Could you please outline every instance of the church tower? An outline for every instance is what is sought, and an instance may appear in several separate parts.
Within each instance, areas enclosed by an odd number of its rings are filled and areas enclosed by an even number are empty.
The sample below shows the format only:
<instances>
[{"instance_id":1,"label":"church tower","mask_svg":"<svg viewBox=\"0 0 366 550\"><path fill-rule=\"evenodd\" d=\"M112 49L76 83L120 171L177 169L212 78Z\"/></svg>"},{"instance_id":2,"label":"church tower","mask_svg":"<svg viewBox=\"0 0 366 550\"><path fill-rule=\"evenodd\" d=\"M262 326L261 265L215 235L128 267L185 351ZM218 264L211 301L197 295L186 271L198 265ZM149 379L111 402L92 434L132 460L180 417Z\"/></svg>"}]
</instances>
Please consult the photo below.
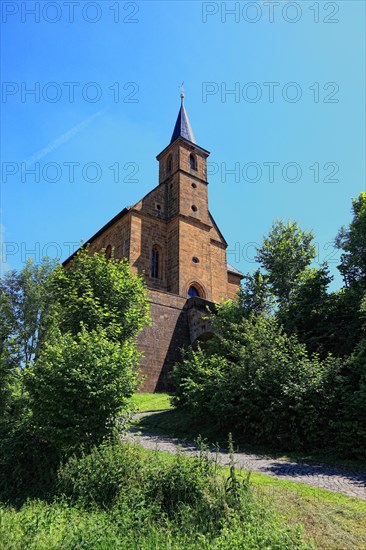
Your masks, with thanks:
<instances>
[{"instance_id":1,"label":"church tower","mask_svg":"<svg viewBox=\"0 0 366 550\"><path fill-rule=\"evenodd\" d=\"M131 270L144 276L149 293L153 323L151 327L146 327L139 337L139 347L144 355L140 367L141 375L145 377L143 387L145 391L161 390L169 386L168 373L174 363L179 359L180 349L202 336L207 328L202 318L202 312L225 299L232 299L239 288L242 274L226 262L227 244L208 209L207 150L197 144L191 126L184 104L184 96L182 92L180 108L169 145L157 157L159 168L159 181L157 186L133 206L124 209L101 229L88 241L91 253L104 249L109 257L112 248L116 258L127 257Z\"/></svg>"},{"instance_id":2,"label":"church tower","mask_svg":"<svg viewBox=\"0 0 366 550\"><path fill-rule=\"evenodd\" d=\"M155 207L158 211L157 217L166 221L166 250L159 248L161 259L161 279L165 284L165 290L181 296L197 296L215 302L221 301L222 297L228 297L228 277L226 259L226 251L227 243L218 229L208 209L207 159L210 152L197 144L192 129L184 104L184 94L181 94L181 105L169 145L156 157L159 163L159 186L154 193L163 197L161 203L156 203ZM157 281L149 281L151 286L162 288ZM237 280L234 285L237 289Z\"/></svg>"}]
</instances>

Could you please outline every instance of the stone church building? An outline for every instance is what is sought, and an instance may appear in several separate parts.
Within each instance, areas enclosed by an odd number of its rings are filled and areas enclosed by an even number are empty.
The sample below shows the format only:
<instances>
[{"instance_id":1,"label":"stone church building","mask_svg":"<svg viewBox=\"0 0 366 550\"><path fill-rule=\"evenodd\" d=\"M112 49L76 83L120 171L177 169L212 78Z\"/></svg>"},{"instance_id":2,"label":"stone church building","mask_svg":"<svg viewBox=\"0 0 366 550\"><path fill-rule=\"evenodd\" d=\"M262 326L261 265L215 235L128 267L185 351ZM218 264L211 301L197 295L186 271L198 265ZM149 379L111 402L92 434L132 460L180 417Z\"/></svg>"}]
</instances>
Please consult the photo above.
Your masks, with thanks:
<instances>
[{"instance_id":1,"label":"stone church building","mask_svg":"<svg viewBox=\"0 0 366 550\"><path fill-rule=\"evenodd\" d=\"M141 360L140 371L144 379L141 391L159 391L169 387L168 371L179 358L180 348L205 337L210 333L209 323L204 316L208 305L212 310L215 303L234 298L243 275L227 263L226 254L227 244L208 208L207 159L210 153L196 143L184 105L184 94L181 94L181 105L170 143L157 157L159 164L159 184L134 205L125 208L87 241L92 253L104 249L108 257L114 248L115 258L127 258L133 272L144 274L151 304L152 326L145 328L139 337L138 345L145 355Z\"/></svg>"}]
</instances>

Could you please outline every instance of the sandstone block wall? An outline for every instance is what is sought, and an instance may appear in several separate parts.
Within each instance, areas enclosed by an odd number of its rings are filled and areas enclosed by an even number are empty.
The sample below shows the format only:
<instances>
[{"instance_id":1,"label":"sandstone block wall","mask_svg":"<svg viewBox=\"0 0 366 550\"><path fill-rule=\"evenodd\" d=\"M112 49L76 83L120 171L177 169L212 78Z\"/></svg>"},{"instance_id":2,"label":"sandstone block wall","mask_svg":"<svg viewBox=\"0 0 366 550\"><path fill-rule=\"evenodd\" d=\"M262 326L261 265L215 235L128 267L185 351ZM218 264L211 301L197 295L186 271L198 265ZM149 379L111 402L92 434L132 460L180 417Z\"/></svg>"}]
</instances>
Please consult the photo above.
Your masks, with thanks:
<instances>
[{"instance_id":1,"label":"sandstone block wall","mask_svg":"<svg viewBox=\"0 0 366 550\"><path fill-rule=\"evenodd\" d=\"M240 288L240 284L241 282L242 276L230 273L228 273L227 298L233 300L236 296Z\"/></svg>"},{"instance_id":2,"label":"sandstone block wall","mask_svg":"<svg viewBox=\"0 0 366 550\"><path fill-rule=\"evenodd\" d=\"M117 221L98 236L90 242L90 252L93 253L97 252L110 245L114 250L115 257L119 259L124 257L129 258L130 248L130 240L131 236L130 231L131 227L130 222L130 216L128 212L124 217Z\"/></svg>"},{"instance_id":3,"label":"sandstone block wall","mask_svg":"<svg viewBox=\"0 0 366 550\"><path fill-rule=\"evenodd\" d=\"M140 367L140 375L145 378L139 390L149 392L171 390L171 384L168 374L172 367L180 358L180 349L184 346L188 346L190 342L188 320L184 306L186 302L186 298L163 292L149 290L149 295L151 306L152 326L144 328L138 339L138 349L143 352L144 356L141 360Z\"/></svg>"}]
</instances>

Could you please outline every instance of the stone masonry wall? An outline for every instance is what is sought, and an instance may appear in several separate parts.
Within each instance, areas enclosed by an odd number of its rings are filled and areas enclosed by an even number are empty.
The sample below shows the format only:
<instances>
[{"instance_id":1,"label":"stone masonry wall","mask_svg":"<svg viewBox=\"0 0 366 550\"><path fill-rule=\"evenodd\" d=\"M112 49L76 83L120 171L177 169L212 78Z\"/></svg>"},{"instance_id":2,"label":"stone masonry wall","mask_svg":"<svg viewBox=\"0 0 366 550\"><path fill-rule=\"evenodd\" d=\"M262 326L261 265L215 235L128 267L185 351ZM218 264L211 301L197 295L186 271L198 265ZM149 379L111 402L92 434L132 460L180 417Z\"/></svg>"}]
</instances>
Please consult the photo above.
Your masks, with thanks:
<instances>
[{"instance_id":1,"label":"stone masonry wall","mask_svg":"<svg viewBox=\"0 0 366 550\"><path fill-rule=\"evenodd\" d=\"M227 298L233 300L235 297L240 288L241 276L230 273L228 273L228 284L227 286L228 290L227 294Z\"/></svg>"},{"instance_id":2,"label":"stone masonry wall","mask_svg":"<svg viewBox=\"0 0 366 550\"><path fill-rule=\"evenodd\" d=\"M144 355L140 363L140 373L145 379L140 387L140 391L151 392L168 390L172 388L167 375L174 364L180 359L180 349L184 346L188 346L190 342L187 314L184 310L186 298L163 292L150 290L149 295L151 306L152 326L144 328L138 338L138 348Z\"/></svg>"},{"instance_id":3,"label":"stone masonry wall","mask_svg":"<svg viewBox=\"0 0 366 550\"><path fill-rule=\"evenodd\" d=\"M130 215L128 212L127 214L106 230L90 243L90 252L93 253L97 252L104 248L105 249L109 244L114 250L115 258L119 259L123 257L129 258L130 246Z\"/></svg>"}]
</instances>

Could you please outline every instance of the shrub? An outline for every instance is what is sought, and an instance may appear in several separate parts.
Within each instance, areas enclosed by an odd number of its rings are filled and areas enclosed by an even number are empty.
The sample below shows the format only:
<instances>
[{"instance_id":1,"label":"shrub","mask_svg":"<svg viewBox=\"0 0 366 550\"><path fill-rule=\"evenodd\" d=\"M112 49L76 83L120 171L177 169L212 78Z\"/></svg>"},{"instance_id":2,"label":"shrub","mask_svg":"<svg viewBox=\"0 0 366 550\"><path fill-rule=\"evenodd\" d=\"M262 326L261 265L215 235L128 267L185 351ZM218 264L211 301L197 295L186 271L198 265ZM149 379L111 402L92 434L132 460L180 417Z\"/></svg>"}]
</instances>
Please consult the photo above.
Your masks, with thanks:
<instances>
[{"instance_id":1,"label":"shrub","mask_svg":"<svg viewBox=\"0 0 366 550\"><path fill-rule=\"evenodd\" d=\"M336 412L331 420L331 427L333 431L334 443L339 452L362 460L366 460L366 338L358 346L350 358L344 361L343 366L338 375L336 382L336 396L337 408Z\"/></svg>"},{"instance_id":2,"label":"shrub","mask_svg":"<svg viewBox=\"0 0 366 550\"><path fill-rule=\"evenodd\" d=\"M123 344L109 340L104 330L100 328L89 332L83 328L75 337L68 333L64 334L56 333L51 341L47 342L33 368L26 373L26 387L29 393L30 407L33 414L32 420L41 436L63 455L67 454L83 445L89 448L111 432L116 423L116 419L121 412L129 407L129 400L136 387L136 373L133 369L137 356L134 344L128 341Z\"/></svg>"},{"instance_id":3,"label":"shrub","mask_svg":"<svg viewBox=\"0 0 366 550\"><path fill-rule=\"evenodd\" d=\"M322 363L316 356L309 357L304 345L300 344L296 339L285 334L275 319L252 315L238 322L231 322L228 312L232 306L228 305L223 308L215 322L218 335L207 345L205 350L190 350L181 364L175 367L173 375L176 386L175 404L188 408L211 422L215 422L223 432L232 430L241 437L251 441L270 443L289 448L307 447L324 441L325 432L322 418L326 414L329 404L325 396L325 381L328 371L337 368L337 364L331 357Z\"/></svg>"},{"instance_id":4,"label":"shrub","mask_svg":"<svg viewBox=\"0 0 366 550\"><path fill-rule=\"evenodd\" d=\"M53 495L56 473L59 463L59 458L53 447L37 434L32 426L29 418L25 418L16 426L9 425L1 432L0 447L0 500L4 502L11 502L18 506L28 498L48 498Z\"/></svg>"},{"instance_id":5,"label":"shrub","mask_svg":"<svg viewBox=\"0 0 366 550\"><path fill-rule=\"evenodd\" d=\"M99 446L93 448L89 454L85 453L80 457L72 456L58 471L58 491L68 497L73 504L78 503L87 508L91 508L95 506L102 508L112 507L122 496L133 499L133 492L139 490L144 484L145 480L146 460L142 448L136 445L125 442L105 442Z\"/></svg>"},{"instance_id":6,"label":"shrub","mask_svg":"<svg viewBox=\"0 0 366 550\"><path fill-rule=\"evenodd\" d=\"M217 489L218 485L224 492L224 486L215 470L214 462L209 458L206 450L202 449L200 456L187 460L180 452L169 460L158 453L148 454L138 445L117 439L94 447L90 453L84 453L79 457L73 455L58 471L58 491L70 499L73 504L77 503L89 509L95 506L106 509L117 503L121 506L133 507L143 503L159 510L159 514L173 517L181 507L187 506L201 509L206 503L211 502L210 507L218 496ZM208 496L213 487L211 480L217 484L213 495Z\"/></svg>"},{"instance_id":7,"label":"shrub","mask_svg":"<svg viewBox=\"0 0 366 550\"><path fill-rule=\"evenodd\" d=\"M130 398L136 388L137 366L140 355L136 349L135 338L150 316L143 278L131 274L128 263L111 258L108 262L103 252L90 256L87 246L78 252L65 270L62 265L54 269L54 265L46 259L37 267L30 261L19 274L11 272L0 283L0 491L4 499L21 500L26 496L26 486L32 496L49 494L59 461L82 448L87 450L124 424L131 408Z\"/></svg>"},{"instance_id":8,"label":"shrub","mask_svg":"<svg viewBox=\"0 0 366 550\"><path fill-rule=\"evenodd\" d=\"M221 506L221 501L223 490L222 484L218 483L218 478L214 474L213 462L205 458L204 454L199 457L188 460L179 452L170 463L159 461L157 456L147 476L147 498L158 505L162 512L166 514L170 519L185 513L186 507L194 509L196 513L204 515L206 523L212 512L216 513Z\"/></svg>"}]
</instances>

